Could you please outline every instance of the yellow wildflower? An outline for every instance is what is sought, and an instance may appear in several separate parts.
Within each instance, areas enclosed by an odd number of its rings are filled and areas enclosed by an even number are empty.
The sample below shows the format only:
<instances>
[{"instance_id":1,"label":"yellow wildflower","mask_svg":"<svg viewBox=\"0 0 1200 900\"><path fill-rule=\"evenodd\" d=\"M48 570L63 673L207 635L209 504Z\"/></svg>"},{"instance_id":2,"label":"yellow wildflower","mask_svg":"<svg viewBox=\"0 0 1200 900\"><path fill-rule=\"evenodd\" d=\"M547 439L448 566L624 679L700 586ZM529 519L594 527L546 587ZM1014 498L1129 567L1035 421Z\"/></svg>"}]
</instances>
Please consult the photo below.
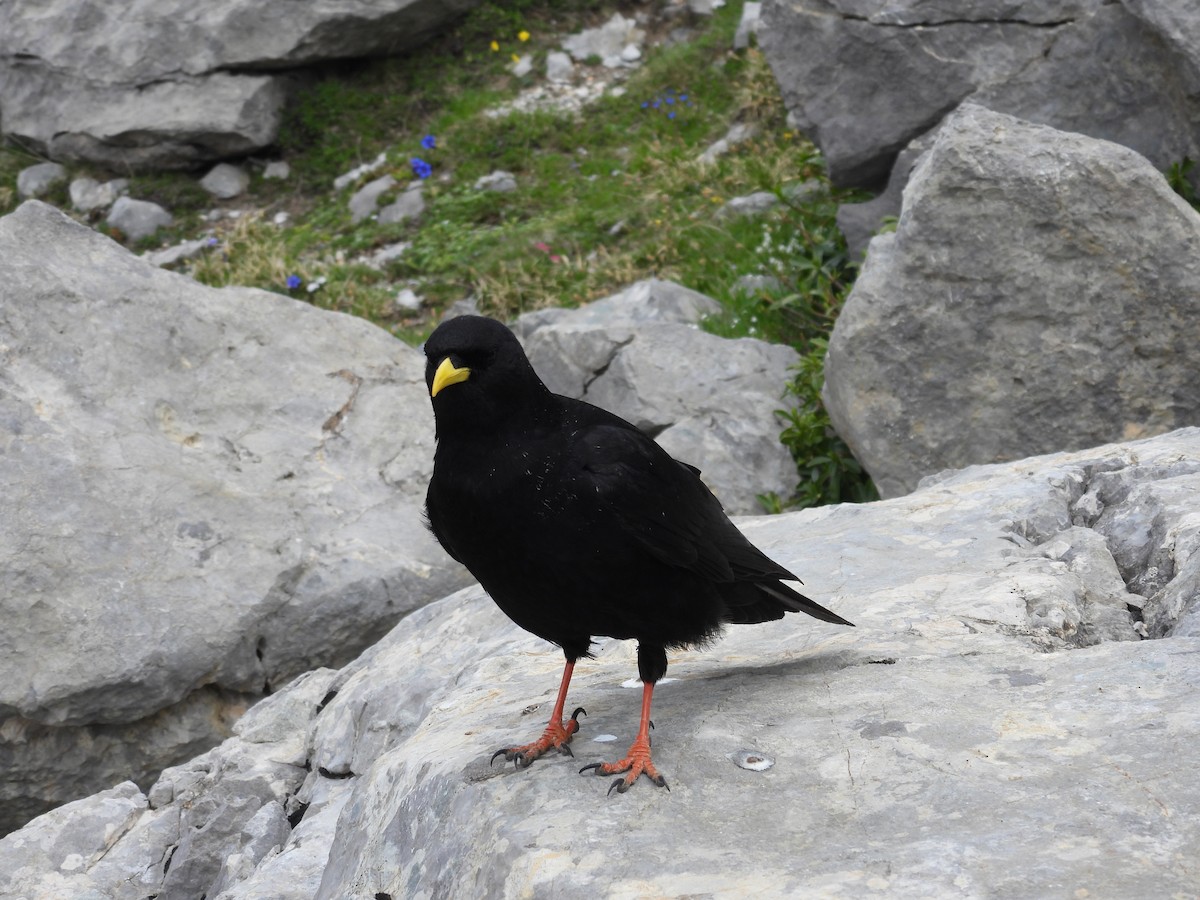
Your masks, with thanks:
<instances>
[{"instance_id":1,"label":"yellow wildflower","mask_svg":"<svg viewBox=\"0 0 1200 900\"><path fill-rule=\"evenodd\" d=\"M527 42L530 38L530 32L523 30L518 34L518 39L522 42Z\"/></svg>"},{"instance_id":2,"label":"yellow wildflower","mask_svg":"<svg viewBox=\"0 0 1200 900\"><path fill-rule=\"evenodd\" d=\"M491 51L495 52L499 51L500 47L497 41L493 40L490 45Z\"/></svg>"}]
</instances>

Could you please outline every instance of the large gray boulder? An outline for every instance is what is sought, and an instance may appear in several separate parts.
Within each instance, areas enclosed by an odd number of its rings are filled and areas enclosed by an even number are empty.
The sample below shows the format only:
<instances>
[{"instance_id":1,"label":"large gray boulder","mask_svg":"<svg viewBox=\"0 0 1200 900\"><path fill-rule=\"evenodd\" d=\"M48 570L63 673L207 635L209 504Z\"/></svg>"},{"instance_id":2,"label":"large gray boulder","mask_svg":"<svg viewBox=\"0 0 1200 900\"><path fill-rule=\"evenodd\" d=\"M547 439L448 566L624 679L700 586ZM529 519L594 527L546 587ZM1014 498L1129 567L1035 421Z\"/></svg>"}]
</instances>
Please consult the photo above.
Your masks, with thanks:
<instances>
[{"instance_id":1,"label":"large gray boulder","mask_svg":"<svg viewBox=\"0 0 1200 900\"><path fill-rule=\"evenodd\" d=\"M885 0L867 5L857 0L765 0L760 41L799 128L819 144L836 184L874 187L882 183L899 151L967 99L1019 117L1119 143L1139 151L1161 170L1187 156L1200 159L1200 9L1175 0L977 0L950 3L921 0Z\"/></svg>"},{"instance_id":2,"label":"large gray boulder","mask_svg":"<svg viewBox=\"0 0 1200 900\"><path fill-rule=\"evenodd\" d=\"M601 642L597 659L578 666L568 700L588 707L571 759L548 756L526 771L487 763L494 750L540 732L558 680L562 654L514 627L476 587L419 610L342 671L311 672L258 705L234 727L237 735L203 757L164 773L147 796L126 783L46 815L0 841L0 894L15 896L268 898L654 896L980 896L1012 898L1087 893L1098 896L1189 895L1197 889L1193 849L1200 844L1196 685L1200 675L1200 527L1200 430L1188 429L1155 439L956 472L894 501L817 509L742 523L750 538L805 578L813 596L858 623L848 630L797 617L731 631L706 652L677 652L655 698L654 758L672 786L670 793L640 782L626 795L604 797L609 781L577 775L579 765L620 754L634 731L639 696L632 643Z\"/></svg>"},{"instance_id":3,"label":"large gray boulder","mask_svg":"<svg viewBox=\"0 0 1200 900\"><path fill-rule=\"evenodd\" d=\"M42 203L31 201L0 221L0 660L0 830L12 829L44 809L129 777L147 785L159 770L221 740L246 705L313 666L344 663L410 611L468 581L426 532L421 511L435 443L420 353L360 319L324 311L263 290L210 288L156 268Z\"/></svg>"},{"instance_id":4,"label":"large gray boulder","mask_svg":"<svg viewBox=\"0 0 1200 900\"><path fill-rule=\"evenodd\" d=\"M969 104L949 118L912 174L896 233L877 236L830 338L824 397L834 425L886 498L911 490L923 476L948 468L1161 433L1200 421L1200 216L1173 192L1151 163L1125 147L1028 123Z\"/></svg>"},{"instance_id":5,"label":"large gray boulder","mask_svg":"<svg viewBox=\"0 0 1200 900\"><path fill-rule=\"evenodd\" d=\"M672 282L651 279L634 284L620 293L575 310L555 309L528 313L513 323L535 368L553 391L597 404L624 417L655 438L671 455L700 469L702 477L730 513L745 514L763 512L757 496L771 492L787 497L798 481L795 463L779 439L782 426L775 414L798 354L791 348L754 339L729 340L700 331L697 322L722 308L712 299Z\"/></svg>"},{"instance_id":6,"label":"large gray boulder","mask_svg":"<svg viewBox=\"0 0 1200 900\"><path fill-rule=\"evenodd\" d=\"M417 46L444 23L477 5L478 0L351 0L339 3L243 2L190 3L183 0L139 0L118 4L87 0L12 0L0 5L0 125L7 134L59 160L82 160L118 168L183 168L260 149L274 141L286 92L286 75L309 65L335 59L402 52Z\"/></svg>"}]
</instances>

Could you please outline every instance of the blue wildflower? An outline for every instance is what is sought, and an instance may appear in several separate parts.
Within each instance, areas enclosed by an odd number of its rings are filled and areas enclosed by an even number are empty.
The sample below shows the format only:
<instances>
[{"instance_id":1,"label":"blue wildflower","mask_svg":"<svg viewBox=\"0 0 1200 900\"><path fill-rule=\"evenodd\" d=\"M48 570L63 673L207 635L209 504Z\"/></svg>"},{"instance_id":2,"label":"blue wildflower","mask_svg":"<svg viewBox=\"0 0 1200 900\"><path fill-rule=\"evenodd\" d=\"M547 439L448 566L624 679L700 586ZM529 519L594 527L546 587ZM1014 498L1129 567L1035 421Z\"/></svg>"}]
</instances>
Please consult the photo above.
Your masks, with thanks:
<instances>
[{"instance_id":1,"label":"blue wildflower","mask_svg":"<svg viewBox=\"0 0 1200 900\"><path fill-rule=\"evenodd\" d=\"M286 284L288 290L294 290L300 287L303 283L303 279L297 275L293 274L288 276L287 275Z\"/></svg>"},{"instance_id":2,"label":"blue wildflower","mask_svg":"<svg viewBox=\"0 0 1200 900\"><path fill-rule=\"evenodd\" d=\"M429 178L432 172L432 168L429 163L416 156L411 159L411 167L415 176L421 179L425 179Z\"/></svg>"},{"instance_id":3,"label":"blue wildflower","mask_svg":"<svg viewBox=\"0 0 1200 900\"><path fill-rule=\"evenodd\" d=\"M648 100L642 101L640 105L642 109L660 111L669 119L676 119L679 108L685 106L690 108L694 105L689 95L686 91L673 88L667 88L661 93Z\"/></svg>"},{"instance_id":4,"label":"blue wildflower","mask_svg":"<svg viewBox=\"0 0 1200 900\"><path fill-rule=\"evenodd\" d=\"M435 149L436 145L436 137L432 134L427 134L422 138L420 143L422 147L427 150Z\"/></svg>"}]
</instances>

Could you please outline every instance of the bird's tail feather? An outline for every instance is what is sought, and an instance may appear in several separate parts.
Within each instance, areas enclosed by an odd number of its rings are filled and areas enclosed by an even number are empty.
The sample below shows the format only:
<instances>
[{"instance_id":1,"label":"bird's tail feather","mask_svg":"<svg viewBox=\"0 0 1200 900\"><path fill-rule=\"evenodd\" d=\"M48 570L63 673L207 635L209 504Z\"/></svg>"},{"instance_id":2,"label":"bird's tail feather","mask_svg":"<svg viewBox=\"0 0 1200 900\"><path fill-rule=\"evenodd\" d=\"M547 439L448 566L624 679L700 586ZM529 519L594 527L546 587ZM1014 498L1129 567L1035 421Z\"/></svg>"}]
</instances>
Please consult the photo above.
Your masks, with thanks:
<instances>
[{"instance_id":1,"label":"bird's tail feather","mask_svg":"<svg viewBox=\"0 0 1200 900\"><path fill-rule=\"evenodd\" d=\"M758 588L780 602L788 611L801 612L825 622L854 627L852 623L784 584L780 582L758 583Z\"/></svg>"}]
</instances>

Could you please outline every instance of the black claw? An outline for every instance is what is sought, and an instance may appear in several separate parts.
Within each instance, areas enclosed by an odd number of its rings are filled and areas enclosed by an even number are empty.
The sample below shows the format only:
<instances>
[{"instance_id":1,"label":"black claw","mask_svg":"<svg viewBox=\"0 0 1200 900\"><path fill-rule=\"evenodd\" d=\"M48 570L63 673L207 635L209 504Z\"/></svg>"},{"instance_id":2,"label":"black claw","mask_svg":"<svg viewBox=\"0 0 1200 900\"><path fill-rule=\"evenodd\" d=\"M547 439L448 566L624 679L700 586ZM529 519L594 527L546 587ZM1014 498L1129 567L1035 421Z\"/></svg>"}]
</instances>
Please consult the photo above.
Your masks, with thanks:
<instances>
[{"instance_id":1,"label":"black claw","mask_svg":"<svg viewBox=\"0 0 1200 900\"><path fill-rule=\"evenodd\" d=\"M572 721L577 721L579 715L587 716L586 710L581 707L580 708L576 708L570 717Z\"/></svg>"},{"instance_id":2,"label":"black claw","mask_svg":"<svg viewBox=\"0 0 1200 900\"><path fill-rule=\"evenodd\" d=\"M628 789L629 785L624 778L617 778L610 786L607 792L607 796L610 796L614 789L621 794L625 793Z\"/></svg>"},{"instance_id":3,"label":"black claw","mask_svg":"<svg viewBox=\"0 0 1200 900\"><path fill-rule=\"evenodd\" d=\"M566 744L561 744L558 749L561 755L565 755L570 757L574 757L573 751L571 750L570 746Z\"/></svg>"},{"instance_id":4,"label":"black claw","mask_svg":"<svg viewBox=\"0 0 1200 900\"><path fill-rule=\"evenodd\" d=\"M582 774L590 769L598 769L604 764L597 762L595 763L591 763L584 766L579 770L579 773ZM604 774L602 773L596 773L599 774Z\"/></svg>"},{"instance_id":5,"label":"black claw","mask_svg":"<svg viewBox=\"0 0 1200 900\"><path fill-rule=\"evenodd\" d=\"M505 759L512 758L508 756L510 750L506 748L496 751L491 758L489 765L493 765L497 757L504 756L507 758Z\"/></svg>"},{"instance_id":6,"label":"black claw","mask_svg":"<svg viewBox=\"0 0 1200 900\"><path fill-rule=\"evenodd\" d=\"M668 785L664 776L660 775L653 781L657 786L665 788L670 791L669 785Z\"/></svg>"},{"instance_id":7,"label":"black claw","mask_svg":"<svg viewBox=\"0 0 1200 900\"><path fill-rule=\"evenodd\" d=\"M527 768L532 765L534 760L526 757L524 753L519 752L512 755L517 769Z\"/></svg>"}]
</instances>

